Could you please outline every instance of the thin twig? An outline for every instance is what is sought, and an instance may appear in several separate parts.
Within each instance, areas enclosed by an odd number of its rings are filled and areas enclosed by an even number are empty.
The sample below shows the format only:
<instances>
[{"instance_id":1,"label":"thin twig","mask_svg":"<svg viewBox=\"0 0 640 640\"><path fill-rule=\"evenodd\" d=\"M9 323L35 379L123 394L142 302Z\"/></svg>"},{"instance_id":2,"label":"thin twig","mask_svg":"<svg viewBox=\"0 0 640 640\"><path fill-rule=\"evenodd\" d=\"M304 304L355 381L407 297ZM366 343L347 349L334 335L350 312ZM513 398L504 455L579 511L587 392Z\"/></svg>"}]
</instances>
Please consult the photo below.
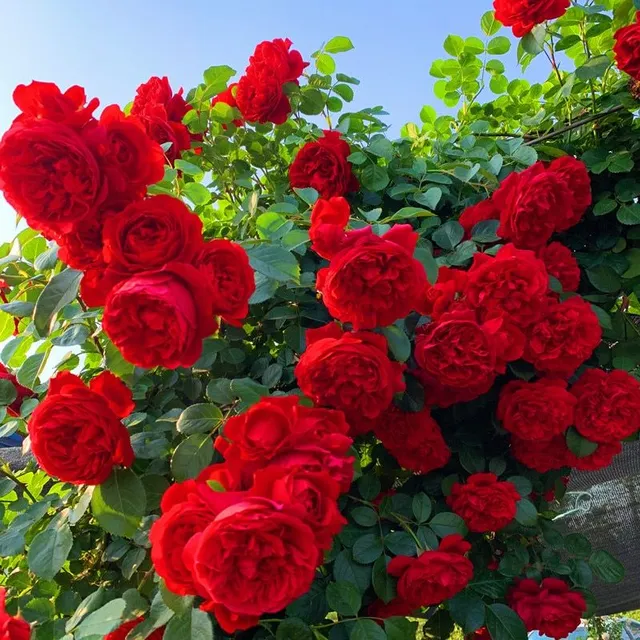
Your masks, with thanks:
<instances>
[{"instance_id":1,"label":"thin twig","mask_svg":"<svg viewBox=\"0 0 640 640\"><path fill-rule=\"evenodd\" d=\"M473 135L477 137L497 137L518 138L522 138L526 140L533 140L537 137L531 134L509 133L491 132L486 133L474 133Z\"/></svg>"}]
</instances>

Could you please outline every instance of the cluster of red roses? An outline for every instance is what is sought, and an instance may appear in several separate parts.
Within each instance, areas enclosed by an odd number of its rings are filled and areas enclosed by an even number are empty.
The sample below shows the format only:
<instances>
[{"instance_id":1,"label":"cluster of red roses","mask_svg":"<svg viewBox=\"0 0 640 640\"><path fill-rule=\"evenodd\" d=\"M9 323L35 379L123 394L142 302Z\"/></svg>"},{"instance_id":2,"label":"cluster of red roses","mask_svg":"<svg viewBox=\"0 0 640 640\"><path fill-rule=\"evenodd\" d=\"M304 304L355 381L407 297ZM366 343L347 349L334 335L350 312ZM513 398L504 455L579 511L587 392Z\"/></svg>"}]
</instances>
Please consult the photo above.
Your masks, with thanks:
<instances>
[{"instance_id":1,"label":"cluster of red roses","mask_svg":"<svg viewBox=\"0 0 640 640\"><path fill-rule=\"evenodd\" d=\"M104 109L99 121L92 118L99 101L95 100L86 105L84 90L75 86L63 94L55 84L37 82L16 88L13 99L22 111L0 143L0 186L10 204L27 220L28 224L59 244L61 260L84 272L80 295L89 306L106 306L102 327L127 360L141 367L164 366L170 368L193 365L201 353L202 339L216 330L216 315L235 325L248 313L248 300L256 286L245 250L230 241L219 239L203 242L201 221L182 201L165 195L145 197L147 187L163 178L164 156L158 141L171 142L172 158L192 143L188 131L180 121L189 108L180 93L173 95L166 78L154 78L140 87L128 117L115 104Z\"/></svg>"},{"instance_id":2,"label":"cluster of red roses","mask_svg":"<svg viewBox=\"0 0 640 640\"><path fill-rule=\"evenodd\" d=\"M241 125L243 121L264 123L269 122L278 125L286 121L291 111L290 101L284 89L287 83L298 84L299 78L309 63L303 61L301 54L295 50L290 50L292 43L288 38L259 42L249 61L249 65L238 82L231 84L228 88L213 99L212 104L223 103L239 110L243 118L234 120L236 126Z\"/></svg>"},{"instance_id":3,"label":"cluster of red roses","mask_svg":"<svg viewBox=\"0 0 640 640\"><path fill-rule=\"evenodd\" d=\"M340 411L304 407L296 396L282 396L263 399L241 415L229 419L215 445L226 461L208 467L196 479L174 485L164 494L161 505L162 515L151 530L152 558L156 570L171 591L183 595L198 595L205 599L201 608L214 614L221 626L229 633L255 626L263 613L279 611L310 588L316 569L323 561L323 552L330 548L334 537L346 523L337 506L338 496L349 489L353 474L353 459L346 454L353 441L347 436L348 424Z\"/></svg>"}]
</instances>

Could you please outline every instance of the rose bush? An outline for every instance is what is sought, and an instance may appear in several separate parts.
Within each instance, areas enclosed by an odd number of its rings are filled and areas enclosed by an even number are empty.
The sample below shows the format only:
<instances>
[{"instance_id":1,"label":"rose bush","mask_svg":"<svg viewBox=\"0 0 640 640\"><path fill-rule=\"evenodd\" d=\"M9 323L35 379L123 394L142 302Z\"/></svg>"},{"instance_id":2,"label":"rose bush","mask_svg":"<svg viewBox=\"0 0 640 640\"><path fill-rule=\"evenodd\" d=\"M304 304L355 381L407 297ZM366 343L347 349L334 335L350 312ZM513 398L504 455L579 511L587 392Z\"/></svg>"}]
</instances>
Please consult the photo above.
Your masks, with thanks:
<instances>
[{"instance_id":1,"label":"rose bush","mask_svg":"<svg viewBox=\"0 0 640 640\"><path fill-rule=\"evenodd\" d=\"M0 574L9 602L0 614L0 637L86 639L402 640L420 637L447 638L456 623L470 637L523 640L531 629L560 639L597 610L591 583L623 581L624 566L581 534L565 535L556 520L571 472L606 468L639 433L640 145L637 122L637 22L632 0L583 6L565 1L497 0L480 22L484 38L451 36L444 43L449 58L432 62L436 95L458 114L440 116L429 106L392 141L381 109L348 110L358 79L337 71L335 55L353 48L349 38L336 36L309 57L286 38L259 43L240 78L230 66L210 66L195 89L174 91L167 78L154 77L139 86L129 107L100 106L81 89L40 82L17 86L13 97L20 112L0 142L0 190L29 227L0 247L0 413L2 437L20 435L34 458L18 471L0 463ZM519 36L517 59L525 70L535 56L547 56L552 69L543 83L507 78L501 58L512 46L499 21Z\"/></svg>"}]
</instances>

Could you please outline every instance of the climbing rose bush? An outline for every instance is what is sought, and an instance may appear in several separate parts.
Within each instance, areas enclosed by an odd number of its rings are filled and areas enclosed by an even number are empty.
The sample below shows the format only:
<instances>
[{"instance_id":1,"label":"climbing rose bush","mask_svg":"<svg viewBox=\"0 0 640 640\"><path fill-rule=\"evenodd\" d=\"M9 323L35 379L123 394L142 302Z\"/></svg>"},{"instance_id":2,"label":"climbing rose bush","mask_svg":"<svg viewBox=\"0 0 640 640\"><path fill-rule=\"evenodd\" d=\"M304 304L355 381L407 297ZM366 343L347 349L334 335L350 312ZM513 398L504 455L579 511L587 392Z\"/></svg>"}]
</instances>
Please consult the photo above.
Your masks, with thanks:
<instances>
[{"instance_id":1,"label":"climbing rose bush","mask_svg":"<svg viewBox=\"0 0 640 640\"><path fill-rule=\"evenodd\" d=\"M128 106L100 106L81 89L34 81L13 92L18 115L0 141L0 190L28 227L0 248L0 429L30 456L19 469L1 464L0 637L23 640L103 638L114 640L256 639L387 640L450 636L456 624L469 638L524 640L533 629L560 640L598 610L591 584L624 580L624 565L558 519L572 476L609 467L639 433L640 197L636 17L632 2L580 6L566 1L498 0L481 18L482 38L450 35L443 46L451 58L433 61L434 91L456 115L440 115L429 105L396 136L387 131L382 108L349 110L359 80L338 70L335 56L354 47L344 35L332 38L310 56L285 37L258 43L242 76L226 65L208 67L199 86L185 92L160 76L139 85ZM522 72L543 51L552 67L543 83L507 78L502 60L513 40L498 33L503 25L514 32Z\"/></svg>"}]
</instances>

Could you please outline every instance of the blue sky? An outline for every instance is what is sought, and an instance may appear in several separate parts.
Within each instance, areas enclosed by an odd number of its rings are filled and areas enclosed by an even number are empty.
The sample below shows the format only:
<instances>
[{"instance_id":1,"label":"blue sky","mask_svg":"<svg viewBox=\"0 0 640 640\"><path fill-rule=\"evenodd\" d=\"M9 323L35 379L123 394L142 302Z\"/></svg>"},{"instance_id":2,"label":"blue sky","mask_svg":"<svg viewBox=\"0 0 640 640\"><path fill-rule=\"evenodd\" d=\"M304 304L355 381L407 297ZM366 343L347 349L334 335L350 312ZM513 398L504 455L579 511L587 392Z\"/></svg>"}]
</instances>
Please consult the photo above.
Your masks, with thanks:
<instances>
[{"instance_id":1,"label":"blue sky","mask_svg":"<svg viewBox=\"0 0 640 640\"><path fill-rule=\"evenodd\" d=\"M257 41L288 36L306 59L325 41L336 35L350 36L356 49L337 56L338 70L361 79L353 105L358 108L383 104L391 115L387 118L395 134L406 121L417 121L421 106L428 103L444 112L444 106L432 94L433 79L428 74L431 60L445 55L441 43L448 33L480 36L480 16L491 7L491 0L322 0L270 0L259 2L248 0L202 0L194 2L148 0L3 0L0 34L0 57L3 61L0 77L0 131L6 131L17 111L10 97L15 86L36 79L57 82L63 89L75 83L85 87L89 97L98 96L103 107L114 102L123 105L130 101L138 85L153 75L168 75L173 86L188 88L200 82L202 70L214 64L227 64L242 72ZM11 210L0 198L0 242L14 237L14 217Z\"/></svg>"}]
</instances>

